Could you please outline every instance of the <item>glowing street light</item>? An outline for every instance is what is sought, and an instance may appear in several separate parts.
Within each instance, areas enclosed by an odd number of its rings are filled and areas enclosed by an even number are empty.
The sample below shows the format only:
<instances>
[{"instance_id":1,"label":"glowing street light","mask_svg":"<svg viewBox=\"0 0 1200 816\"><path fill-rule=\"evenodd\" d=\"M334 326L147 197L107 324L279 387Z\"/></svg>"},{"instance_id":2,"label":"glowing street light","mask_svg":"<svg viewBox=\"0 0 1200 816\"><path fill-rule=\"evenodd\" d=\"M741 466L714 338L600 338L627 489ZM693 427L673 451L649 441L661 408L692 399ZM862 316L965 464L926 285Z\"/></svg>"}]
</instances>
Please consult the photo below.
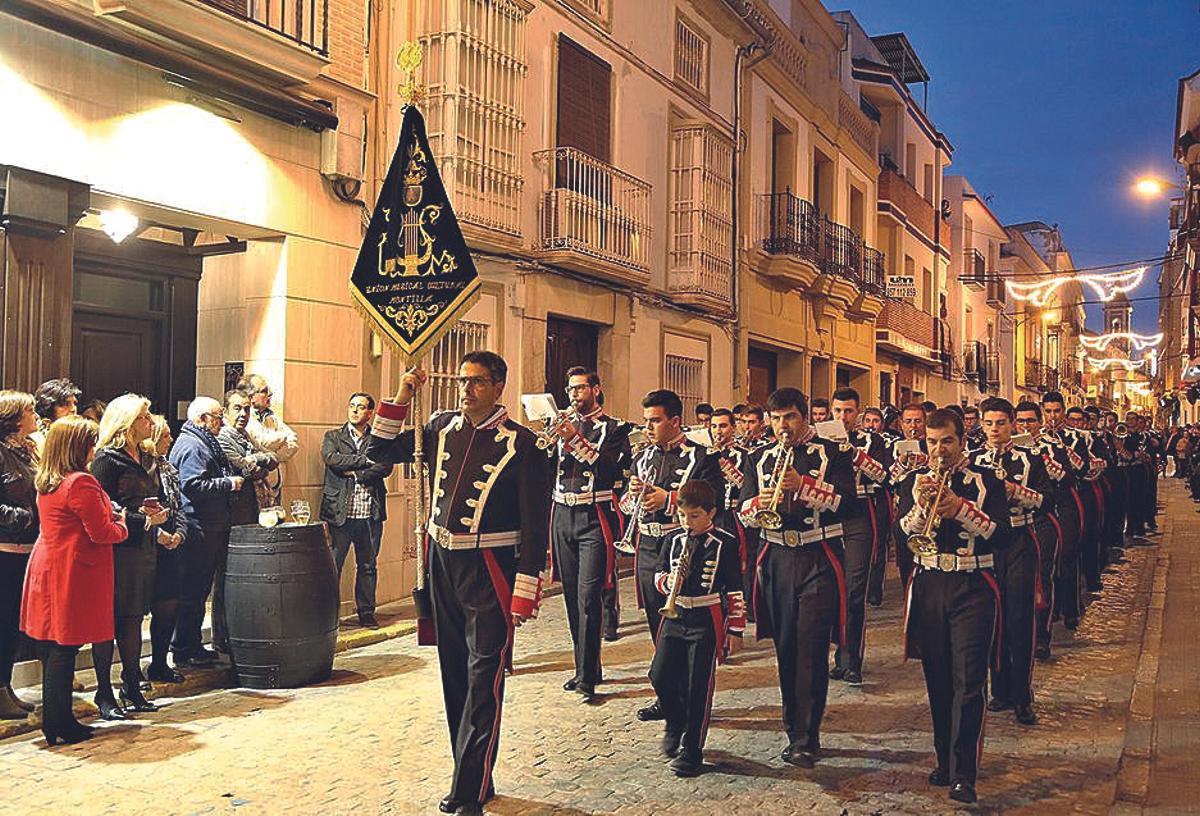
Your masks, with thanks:
<instances>
[{"instance_id":1,"label":"glowing street light","mask_svg":"<svg viewBox=\"0 0 1200 816\"><path fill-rule=\"evenodd\" d=\"M1160 178L1152 176L1144 176L1136 181L1133 188L1135 193L1141 197L1148 199L1155 199L1163 197L1168 189L1181 189L1179 186L1166 181Z\"/></svg>"}]
</instances>

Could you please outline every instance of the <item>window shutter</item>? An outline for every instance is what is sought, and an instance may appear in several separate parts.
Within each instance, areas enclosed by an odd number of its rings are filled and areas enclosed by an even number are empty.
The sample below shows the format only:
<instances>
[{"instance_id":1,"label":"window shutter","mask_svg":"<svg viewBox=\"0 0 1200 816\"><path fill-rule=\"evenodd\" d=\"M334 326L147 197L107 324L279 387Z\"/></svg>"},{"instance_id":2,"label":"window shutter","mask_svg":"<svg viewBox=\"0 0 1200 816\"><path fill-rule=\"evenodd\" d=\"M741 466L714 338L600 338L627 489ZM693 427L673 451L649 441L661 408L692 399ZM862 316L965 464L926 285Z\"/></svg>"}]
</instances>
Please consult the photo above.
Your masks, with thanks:
<instances>
[{"instance_id":1,"label":"window shutter","mask_svg":"<svg viewBox=\"0 0 1200 816\"><path fill-rule=\"evenodd\" d=\"M565 36L560 35L558 44L557 133L556 145L560 147L575 147L606 163L611 163L610 129L611 125L611 66Z\"/></svg>"}]
</instances>

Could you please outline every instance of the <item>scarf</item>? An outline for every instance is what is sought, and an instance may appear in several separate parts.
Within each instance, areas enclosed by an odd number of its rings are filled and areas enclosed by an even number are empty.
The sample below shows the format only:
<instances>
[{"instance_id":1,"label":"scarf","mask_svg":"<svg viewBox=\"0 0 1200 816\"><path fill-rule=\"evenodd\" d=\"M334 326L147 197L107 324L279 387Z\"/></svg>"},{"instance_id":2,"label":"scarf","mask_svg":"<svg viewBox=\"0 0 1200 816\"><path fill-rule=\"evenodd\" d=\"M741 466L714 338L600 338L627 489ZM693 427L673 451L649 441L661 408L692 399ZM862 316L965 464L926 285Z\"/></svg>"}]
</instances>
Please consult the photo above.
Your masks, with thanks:
<instances>
[{"instance_id":1,"label":"scarf","mask_svg":"<svg viewBox=\"0 0 1200 816\"><path fill-rule=\"evenodd\" d=\"M233 468L214 435L206 429L189 422L182 425L181 434L189 434L197 438L209 451L221 471L220 475L226 477L235 475Z\"/></svg>"}]
</instances>

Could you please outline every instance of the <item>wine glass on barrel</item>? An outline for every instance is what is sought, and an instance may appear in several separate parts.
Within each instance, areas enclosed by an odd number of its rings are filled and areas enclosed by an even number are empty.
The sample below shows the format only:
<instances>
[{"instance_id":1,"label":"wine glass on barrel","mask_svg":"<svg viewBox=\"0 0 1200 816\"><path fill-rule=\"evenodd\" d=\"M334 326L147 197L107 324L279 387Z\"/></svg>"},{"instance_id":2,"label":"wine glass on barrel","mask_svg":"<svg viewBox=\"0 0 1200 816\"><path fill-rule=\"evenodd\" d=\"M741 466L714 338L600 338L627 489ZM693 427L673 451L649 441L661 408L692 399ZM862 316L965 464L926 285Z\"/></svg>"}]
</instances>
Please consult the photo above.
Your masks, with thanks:
<instances>
[{"instance_id":1,"label":"wine glass on barrel","mask_svg":"<svg viewBox=\"0 0 1200 816\"><path fill-rule=\"evenodd\" d=\"M311 517L311 511L309 503L305 500L294 500L291 504L291 513L295 524L302 525L309 525Z\"/></svg>"}]
</instances>

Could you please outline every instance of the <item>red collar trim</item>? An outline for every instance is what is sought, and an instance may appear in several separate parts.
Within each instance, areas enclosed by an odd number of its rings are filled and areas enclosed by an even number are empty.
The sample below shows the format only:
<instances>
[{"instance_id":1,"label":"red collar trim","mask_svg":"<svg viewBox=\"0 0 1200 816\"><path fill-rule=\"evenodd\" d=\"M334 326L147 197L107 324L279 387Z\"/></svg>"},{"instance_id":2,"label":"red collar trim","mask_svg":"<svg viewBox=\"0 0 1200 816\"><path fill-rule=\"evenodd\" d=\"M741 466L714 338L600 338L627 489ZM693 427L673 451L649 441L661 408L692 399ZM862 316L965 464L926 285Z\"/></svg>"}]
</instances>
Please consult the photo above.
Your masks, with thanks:
<instances>
[{"instance_id":1,"label":"red collar trim","mask_svg":"<svg viewBox=\"0 0 1200 816\"><path fill-rule=\"evenodd\" d=\"M589 421L594 420L603 415L603 406L598 406L591 412L584 415L579 415L579 421Z\"/></svg>"},{"instance_id":2,"label":"red collar trim","mask_svg":"<svg viewBox=\"0 0 1200 816\"><path fill-rule=\"evenodd\" d=\"M508 414L507 409L503 406L497 406L494 412L483 422L474 427L478 430L491 430L496 428L508 420Z\"/></svg>"},{"instance_id":3,"label":"red collar trim","mask_svg":"<svg viewBox=\"0 0 1200 816\"><path fill-rule=\"evenodd\" d=\"M656 445L661 451L666 452L673 450L682 445L686 438L682 430L677 437L667 442Z\"/></svg>"}]
</instances>

